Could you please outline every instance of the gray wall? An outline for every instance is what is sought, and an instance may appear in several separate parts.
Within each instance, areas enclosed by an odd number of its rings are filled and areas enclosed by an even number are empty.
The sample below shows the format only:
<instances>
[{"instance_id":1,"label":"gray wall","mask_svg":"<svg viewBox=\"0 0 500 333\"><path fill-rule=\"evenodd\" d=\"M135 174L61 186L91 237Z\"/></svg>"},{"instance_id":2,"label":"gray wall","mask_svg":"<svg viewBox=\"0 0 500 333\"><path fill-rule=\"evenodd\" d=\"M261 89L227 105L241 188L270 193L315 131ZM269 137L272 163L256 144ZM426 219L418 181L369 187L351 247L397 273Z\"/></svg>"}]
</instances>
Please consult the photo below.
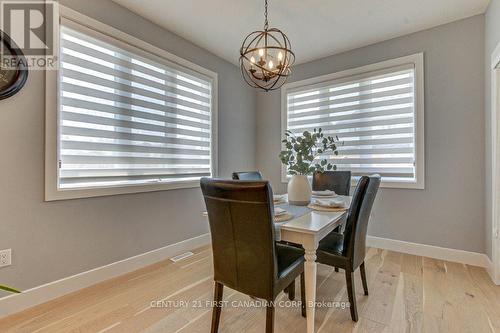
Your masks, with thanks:
<instances>
[{"instance_id":1,"label":"gray wall","mask_svg":"<svg viewBox=\"0 0 500 333\"><path fill-rule=\"evenodd\" d=\"M375 205L369 231L369 235L381 237L484 253L484 36L484 16L480 15L417 33L383 42L297 66L290 81L300 80L420 52L425 52L425 131L426 185L425 190L382 189ZM280 91L273 93L258 93L257 98L257 148L257 166L272 183L276 192L285 191L286 186L280 182L280 163L277 157L280 149Z\"/></svg>"},{"instance_id":2,"label":"gray wall","mask_svg":"<svg viewBox=\"0 0 500 333\"><path fill-rule=\"evenodd\" d=\"M190 189L44 203L44 72L31 70L28 82L22 91L14 97L0 101L0 159L1 166L0 181L0 249L13 248L13 266L0 269L0 282L22 289L26 289L139 254L208 232L208 225L200 213L205 210L200 189ZM253 169L255 165L255 92L244 84L237 67L157 26L110 1L88 0L62 1L62 3L85 14L213 71L219 73L219 163L221 176L229 176L231 171L239 169Z\"/></svg>"},{"instance_id":3,"label":"gray wall","mask_svg":"<svg viewBox=\"0 0 500 333\"><path fill-rule=\"evenodd\" d=\"M486 254L492 259L492 216L491 212L492 180L492 172L491 165L492 161L491 150L491 90L491 56L495 48L500 42L500 0L491 0L489 7L485 16L485 107L485 156L486 158L485 163L486 171L485 175L486 207L485 231L486 237Z\"/></svg>"}]
</instances>

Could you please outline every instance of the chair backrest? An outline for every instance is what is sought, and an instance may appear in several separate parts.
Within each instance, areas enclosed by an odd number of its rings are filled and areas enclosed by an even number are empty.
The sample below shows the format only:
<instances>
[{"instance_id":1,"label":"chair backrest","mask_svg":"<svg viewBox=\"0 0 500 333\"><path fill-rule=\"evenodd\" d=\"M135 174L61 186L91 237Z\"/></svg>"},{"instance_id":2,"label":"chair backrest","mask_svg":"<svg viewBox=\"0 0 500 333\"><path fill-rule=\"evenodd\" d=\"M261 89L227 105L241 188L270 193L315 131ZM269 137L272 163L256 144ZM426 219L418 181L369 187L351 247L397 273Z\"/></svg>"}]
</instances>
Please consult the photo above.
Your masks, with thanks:
<instances>
[{"instance_id":1,"label":"chair backrest","mask_svg":"<svg viewBox=\"0 0 500 333\"><path fill-rule=\"evenodd\" d=\"M336 193L342 195L349 195L350 191L351 183L351 171L330 171L318 172L318 171L313 174L312 185L312 190L315 191L332 190Z\"/></svg>"},{"instance_id":2,"label":"chair backrest","mask_svg":"<svg viewBox=\"0 0 500 333\"><path fill-rule=\"evenodd\" d=\"M372 208L380 183L380 175L373 175L371 176L362 176L359 181L353 195L352 202L348 214L344 236L344 255L349 258L352 265L351 269L354 270L364 261L366 249L366 240L367 228Z\"/></svg>"},{"instance_id":3,"label":"chair backrest","mask_svg":"<svg viewBox=\"0 0 500 333\"><path fill-rule=\"evenodd\" d=\"M214 280L231 288L249 295L269 300L273 300L273 289L274 283L277 278L277 265L274 230L272 192L270 185L267 181L244 181L201 178L201 187L206 204L211 232L214 264Z\"/></svg>"},{"instance_id":4,"label":"chair backrest","mask_svg":"<svg viewBox=\"0 0 500 333\"><path fill-rule=\"evenodd\" d=\"M246 171L244 172L233 172L232 175L232 179L237 180L261 180L263 179L262 174L258 171Z\"/></svg>"}]
</instances>

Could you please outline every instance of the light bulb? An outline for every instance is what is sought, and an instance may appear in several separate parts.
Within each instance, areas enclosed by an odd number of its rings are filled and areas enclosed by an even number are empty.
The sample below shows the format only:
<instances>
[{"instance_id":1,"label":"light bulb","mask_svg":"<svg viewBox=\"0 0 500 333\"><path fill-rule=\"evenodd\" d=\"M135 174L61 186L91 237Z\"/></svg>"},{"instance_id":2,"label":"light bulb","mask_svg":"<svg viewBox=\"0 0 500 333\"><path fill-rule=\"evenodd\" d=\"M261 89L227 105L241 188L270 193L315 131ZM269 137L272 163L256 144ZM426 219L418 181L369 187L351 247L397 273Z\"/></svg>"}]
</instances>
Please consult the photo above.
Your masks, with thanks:
<instances>
[{"instance_id":1,"label":"light bulb","mask_svg":"<svg viewBox=\"0 0 500 333\"><path fill-rule=\"evenodd\" d=\"M280 62L283 58L283 56L282 52L279 52L278 55L278 59Z\"/></svg>"},{"instance_id":2,"label":"light bulb","mask_svg":"<svg viewBox=\"0 0 500 333\"><path fill-rule=\"evenodd\" d=\"M260 57L261 55L261 58L264 54L264 50L263 49L259 49L258 52Z\"/></svg>"},{"instance_id":3,"label":"light bulb","mask_svg":"<svg viewBox=\"0 0 500 333\"><path fill-rule=\"evenodd\" d=\"M251 63L254 64L255 62L255 58L252 56L250 59Z\"/></svg>"},{"instance_id":4,"label":"light bulb","mask_svg":"<svg viewBox=\"0 0 500 333\"><path fill-rule=\"evenodd\" d=\"M268 64L269 69L272 69L274 64L273 63L271 59Z\"/></svg>"}]
</instances>

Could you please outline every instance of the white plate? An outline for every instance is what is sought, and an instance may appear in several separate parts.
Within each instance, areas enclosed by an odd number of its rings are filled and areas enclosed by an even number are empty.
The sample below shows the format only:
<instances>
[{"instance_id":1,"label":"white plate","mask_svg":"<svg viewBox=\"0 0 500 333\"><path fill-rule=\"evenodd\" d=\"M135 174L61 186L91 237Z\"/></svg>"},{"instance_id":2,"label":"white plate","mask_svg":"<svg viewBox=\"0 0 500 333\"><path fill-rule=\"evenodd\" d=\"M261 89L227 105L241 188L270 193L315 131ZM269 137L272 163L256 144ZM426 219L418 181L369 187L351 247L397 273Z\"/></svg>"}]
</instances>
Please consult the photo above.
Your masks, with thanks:
<instances>
[{"instance_id":1,"label":"white plate","mask_svg":"<svg viewBox=\"0 0 500 333\"><path fill-rule=\"evenodd\" d=\"M329 199L337 197L337 194L327 195L319 195L313 194L312 196L313 198L324 199Z\"/></svg>"},{"instance_id":2,"label":"white plate","mask_svg":"<svg viewBox=\"0 0 500 333\"><path fill-rule=\"evenodd\" d=\"M333 191L327 190L323 190L325 191L312 191L312 195L314 196L323 197L335 197L336 195L337 194Z\"/></svg>"}]
</instances>

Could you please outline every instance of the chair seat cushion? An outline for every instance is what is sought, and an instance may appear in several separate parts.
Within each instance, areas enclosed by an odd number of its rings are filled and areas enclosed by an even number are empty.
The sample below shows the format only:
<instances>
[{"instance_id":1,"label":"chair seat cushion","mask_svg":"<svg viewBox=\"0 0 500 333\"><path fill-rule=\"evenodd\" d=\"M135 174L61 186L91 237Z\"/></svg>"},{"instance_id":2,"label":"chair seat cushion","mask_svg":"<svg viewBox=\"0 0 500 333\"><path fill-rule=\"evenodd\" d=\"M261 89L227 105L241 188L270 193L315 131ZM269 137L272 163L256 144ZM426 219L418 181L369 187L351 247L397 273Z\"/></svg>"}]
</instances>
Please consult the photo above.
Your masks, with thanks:
<instances>
[{"instance_id":1,"label":"chair seat cushion","mask_svg":"<svg viewBox=\"0 0 500 333\"><path fill-rule=\"evenodd\" d=\"M276 250L278 275L274 285L274 296L273 300L279 293L293 282L297 276L304 272L304 249L277 242L276 245Z\"/></svg>"},{"instance_id":2,"label":"chair seat cushion","mask_svg":"<svg viewBox=\"0 0 500 333\"><path fill-rule=\"evenodd\" d=\"M343 234L342 234L335 232L331 232L331 233L321 240L318 247L318 250L327 252L333 254L338 255L342 255L343 251L344 238Z\"/></svg>"},{"instance_id":3,"label":"chair seat cushion","mask_svg":"<svg viewBox=\"0 0 500 333\"><path fill-rule=\"evenodd\" d=\"M276 243L277 258L278 264L278 277L281 277L286 274L290 271L304 262L304 251L302 248L296 247L281 243Z\"/></svg>"},{"instance_id":4,"label":"chair seat cushion","mask_svg":"<svg viewBox=\"0 0 500 333\"><path fill-rule=\"evenodd\" d=\"M317 262L328 265L345 269L347 262L347 258L343 254L343 249L344 239L344 235L336 232L332 232L320 241L317 252Z\"/></svg>"}]
</instances>

